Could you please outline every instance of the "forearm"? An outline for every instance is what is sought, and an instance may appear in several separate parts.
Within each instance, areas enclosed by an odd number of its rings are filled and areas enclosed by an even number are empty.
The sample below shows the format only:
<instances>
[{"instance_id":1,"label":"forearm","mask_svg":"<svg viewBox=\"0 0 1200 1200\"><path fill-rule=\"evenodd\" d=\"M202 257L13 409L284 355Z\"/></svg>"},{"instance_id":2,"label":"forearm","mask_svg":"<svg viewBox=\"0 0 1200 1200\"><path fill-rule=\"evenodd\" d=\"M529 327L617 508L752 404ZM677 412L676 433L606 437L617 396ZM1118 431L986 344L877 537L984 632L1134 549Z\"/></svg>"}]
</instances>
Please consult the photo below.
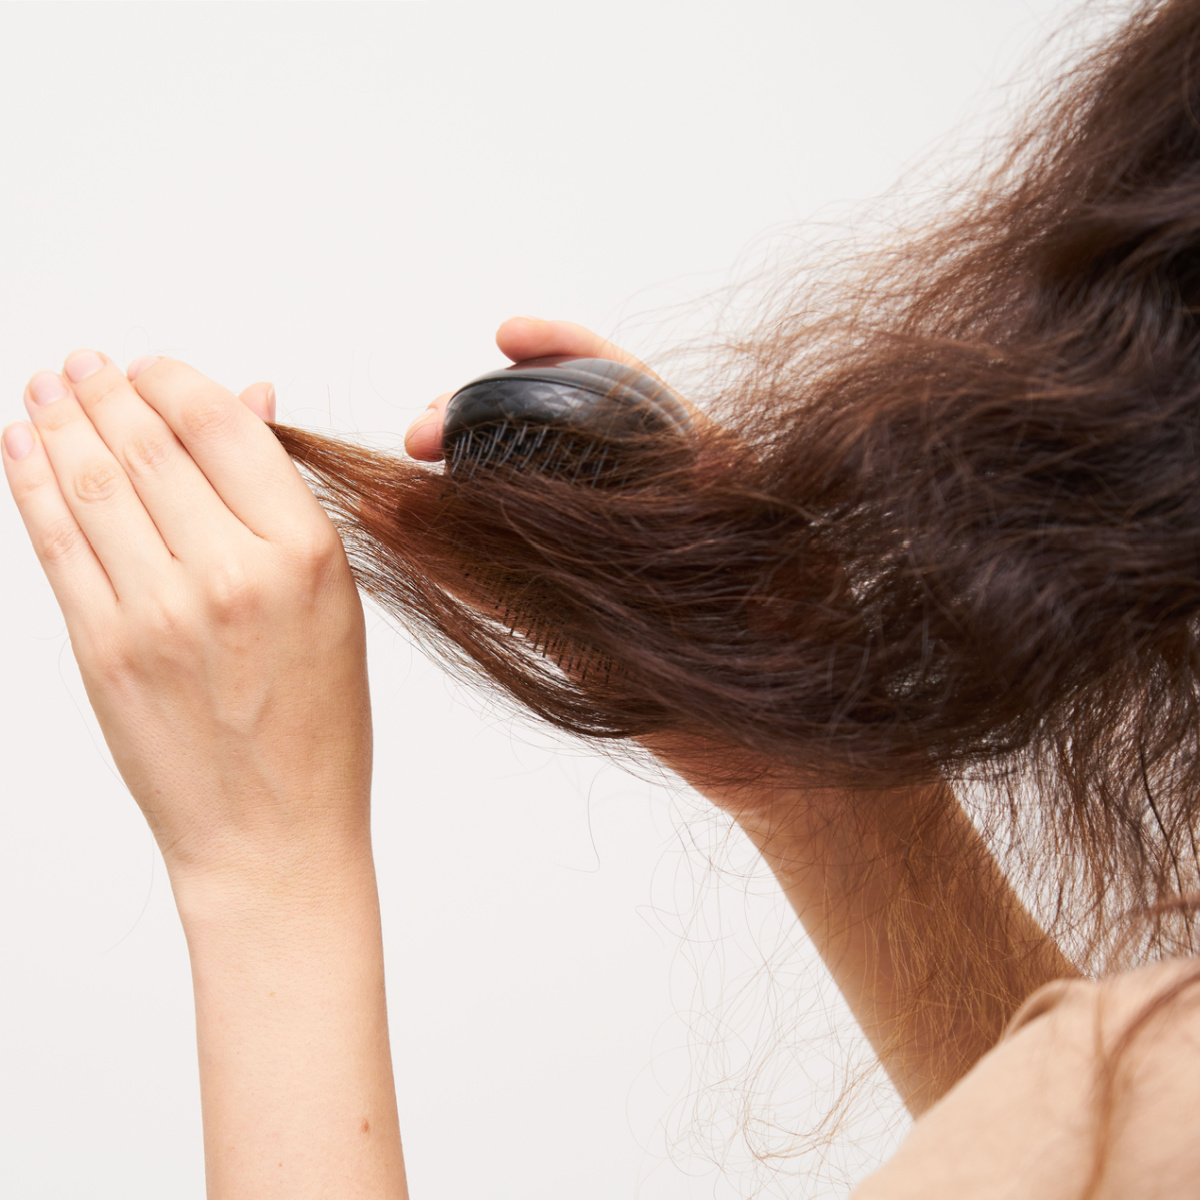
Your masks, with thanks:
<instances>
[{"instance_id":1,"label":"forearm","mask_svg":"<svg viewBox=\"0 0 1200 1200\"><path fill-rule=\"evenodd\" d=\"M38 373L26 393L31 419L16 447L5 438L4 466L35 547L64 612L81 675L116 763L163 851L189 946L194 980L209 1194L214 1200L403 1199L405 1188L388 1043L379 908L368 832L372 740L364 616L354 577L336 529L271 431L234 395L175 359L138 360L127 375L94 350L69 355L64 374Z\"/></svg>"},{"instance_id":2,"label":"forearm","mask_svg":"<svg viewBox=\"0 0 1200 1200\"><path fill-rule=\"evenodd\" d=\"M1024 998L1046 981L1078 973L1023 905L969 818L947 785L860 792L805 786L712 784L706 771L707 755L654 747L665 762L736 819L771 868L857 1020L910 1111L920 1113L950 1088L995 1042Z\"/></svg>"},{"instance_id":3,"label":"forearm","mask_svg":"<svg viewBox=\"0 0 1200 1200\"><path fill-rule=\"evenodd\" d=\"M882 793L830 794L795 793L790 818L767 823L746 815L739 823L762 852L908 1107L916 1114L940 1097L992 1047L1024 998L1049 980L1078 973L1022 904L964 810L944 784Z\"/></svg>"},{"instance_id":4,"label":"forearm","mask_svg":"<svg viewBox=\"0 0 1200 1200\"><path fill-rule=\"evenodd\" d=\"M212 1200L324 1197L400 1200L407 1197L389 1050L379 909L369 845L321 853L276 854L219 879L173 881L190 949L194 982L208 1193Z\"/></svg>"}]
</instances>

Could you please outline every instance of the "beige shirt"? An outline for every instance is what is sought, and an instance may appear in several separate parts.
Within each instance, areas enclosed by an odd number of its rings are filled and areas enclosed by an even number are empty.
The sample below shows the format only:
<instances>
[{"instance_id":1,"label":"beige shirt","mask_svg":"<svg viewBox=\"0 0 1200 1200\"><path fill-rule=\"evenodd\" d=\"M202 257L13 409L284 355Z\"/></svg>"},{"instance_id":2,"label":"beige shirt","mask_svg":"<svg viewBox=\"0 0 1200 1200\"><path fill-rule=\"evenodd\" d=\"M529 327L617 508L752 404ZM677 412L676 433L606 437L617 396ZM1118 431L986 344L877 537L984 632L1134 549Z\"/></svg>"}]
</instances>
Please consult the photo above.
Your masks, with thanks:
<instances>
[{"instance_id":1,"label":"beige shirt","mask_svg":"<svg viewBox=\"0 0 1200 1200\"><path fill-rule=\"evenodd\" d=\"M935 1105L919 1118L894 1157L853 1191L851 1200L1102 1200L1187 1200L1200 1197L1200 959L1172 959L1102 981L1057 981L1038 990L1023 1005L996 1046ZM1115 1076L1110 1123L1105 1133L1099 1108L1103 1062L1132 1021L1155 999L1163 1003L1126 1045ZM1099 1179L1092 1176L1099 1146L1106 1151Z\"/></svg>"}]
</instances>

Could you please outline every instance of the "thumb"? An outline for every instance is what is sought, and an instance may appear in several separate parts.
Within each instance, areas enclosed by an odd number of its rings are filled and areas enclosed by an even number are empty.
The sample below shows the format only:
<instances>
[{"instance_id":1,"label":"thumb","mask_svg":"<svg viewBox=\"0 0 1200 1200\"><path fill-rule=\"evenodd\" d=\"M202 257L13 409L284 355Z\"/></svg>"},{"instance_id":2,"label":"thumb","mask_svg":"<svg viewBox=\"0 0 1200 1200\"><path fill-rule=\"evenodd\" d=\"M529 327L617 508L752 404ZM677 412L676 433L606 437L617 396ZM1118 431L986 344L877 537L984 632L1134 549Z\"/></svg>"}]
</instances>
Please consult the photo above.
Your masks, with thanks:
<instances>
[{"instance_id":1,"label":"thumb","mask_svg":"<svg viewBox=\"0 0 1200 1200\"><path fill-rule=\"evenodd\" d=\"M239 400L265 422L274 422L276 410L276 397L273 385L268 382L259 382L249 386L239 394Z\"/></svg>"}]
</instances>

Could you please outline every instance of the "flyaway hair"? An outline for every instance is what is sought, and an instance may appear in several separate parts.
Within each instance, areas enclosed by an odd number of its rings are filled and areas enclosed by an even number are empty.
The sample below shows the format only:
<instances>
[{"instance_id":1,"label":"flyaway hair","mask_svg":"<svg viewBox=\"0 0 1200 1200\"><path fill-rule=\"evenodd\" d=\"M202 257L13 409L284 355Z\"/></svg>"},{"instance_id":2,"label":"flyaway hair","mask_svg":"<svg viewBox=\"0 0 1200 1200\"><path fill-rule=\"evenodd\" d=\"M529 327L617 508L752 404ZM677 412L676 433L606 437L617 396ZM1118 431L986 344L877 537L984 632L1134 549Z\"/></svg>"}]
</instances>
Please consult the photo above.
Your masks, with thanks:
<instances>
[{"instance_id":1,"label":"flyaway hair","mask_svg":"<svg viewBox=\"0 0 1200 1200\"><path fill-rule=\"evenodd\" d=\"M626 488L587 487L498 467L459 483L436 469L282 426L275 430L339 523L361 586L440 654L559 728L600 740L680 733L776 767L839 784L890 785L942 777L985 787L992 819L1024 828L1026 861L1050 865L1062 884L1040 913L1084 965L1117 962L1106 933L1114 917L1138 908L1157 913L1127 956L1194 950L1190 915L1171 902L1197 888L1200 785L1200 3L1139 3L1121 28L1064 74L1014 136L985 182L937 227L890 246L818 317L804 295L739 345L740 369L720 401L726 432L706 431L695 461L639 445L637 478Z\"/></svg>"}]
</instances>

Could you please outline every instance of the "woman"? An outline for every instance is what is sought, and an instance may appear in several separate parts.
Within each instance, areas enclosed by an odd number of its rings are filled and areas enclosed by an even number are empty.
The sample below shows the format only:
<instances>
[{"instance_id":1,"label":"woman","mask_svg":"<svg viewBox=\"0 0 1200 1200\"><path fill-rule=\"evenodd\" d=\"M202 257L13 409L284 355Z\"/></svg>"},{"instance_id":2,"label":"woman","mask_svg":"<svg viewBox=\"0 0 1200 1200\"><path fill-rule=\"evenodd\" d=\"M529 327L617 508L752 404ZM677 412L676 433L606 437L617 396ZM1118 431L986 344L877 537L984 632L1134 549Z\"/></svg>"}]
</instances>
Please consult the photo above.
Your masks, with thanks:
<instances>
[{"instance_id":1,"label":"woman","mask_svg":"<svg viewBox=\"0 0 1200 1200\"><path fill-rule=\"evenodd\" d=\"M930 231L888 248L825 298L796 300L735 351L688 463L644 446L637 481L625 488L588 487L497 467L471 482L275 425L269 386L234 395L174 359L139 359L126 370L88 349L30 380L25 421L4 430L4 466L27 529L62 607L85 684L118 766L149 821L167 864L193 964L210 1196L406 1195L385 1019L379 915L369 835L371 732L359 583L450 656L563 729L652 753L731 813L764 854L917 1122L903 1148L856 1195L1178 1196L1193 1188L1200 1140L1189 1135L1200 1031L1191 916L1197 876L1200 456L1200 5L1172 0L1139 5L1124 26L1062 78L997 167ZM514 361L557 354L631 359L574 324L517 318L500 327L498 345ZM443 399L407 435L417 463L440 458ZM324 508L288 455L305 464Z\"/></svg>"}]
</instances>

